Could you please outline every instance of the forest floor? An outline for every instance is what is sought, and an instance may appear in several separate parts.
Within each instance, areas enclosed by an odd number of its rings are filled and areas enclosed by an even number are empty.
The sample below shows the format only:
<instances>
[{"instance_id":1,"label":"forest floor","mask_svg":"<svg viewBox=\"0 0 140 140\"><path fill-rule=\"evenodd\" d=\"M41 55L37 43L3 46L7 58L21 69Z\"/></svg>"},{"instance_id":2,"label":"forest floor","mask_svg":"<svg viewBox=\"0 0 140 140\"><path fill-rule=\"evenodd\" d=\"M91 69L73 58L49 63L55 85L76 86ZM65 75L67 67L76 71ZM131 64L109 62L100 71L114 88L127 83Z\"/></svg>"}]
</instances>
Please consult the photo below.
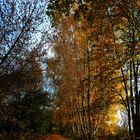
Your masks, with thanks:
<instances>
[{"instance_id":1,"label":"forest floor","mask_svg":"<svg viewBox=\"0 0 140 140\"><path fill-rule=\"evenodd\" d=\"M35 139L36 140L70 140L68 138L64 138L64 137L58 134L53 134L51 135L45 136Z\"/></svg>"}]
</instances>

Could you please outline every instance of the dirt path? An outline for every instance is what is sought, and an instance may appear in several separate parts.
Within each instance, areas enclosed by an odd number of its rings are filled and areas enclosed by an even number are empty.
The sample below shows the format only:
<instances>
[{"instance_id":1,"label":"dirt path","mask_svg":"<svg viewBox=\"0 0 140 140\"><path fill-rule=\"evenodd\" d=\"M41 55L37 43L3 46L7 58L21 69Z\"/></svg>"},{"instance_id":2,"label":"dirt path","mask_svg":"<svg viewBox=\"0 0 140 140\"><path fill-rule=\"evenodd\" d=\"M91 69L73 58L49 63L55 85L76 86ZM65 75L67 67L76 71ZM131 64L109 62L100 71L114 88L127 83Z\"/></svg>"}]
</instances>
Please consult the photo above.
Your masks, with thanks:
<instances>
[{"instance_id":1,"label":"dirt path","mask_svg":"<svg viewBox=\"0 0 140 140\"><path fill-rule=\"evenodd\" d=\"M62 136L57 134L53 134L53 135L46 136L36 139L37 140L69 140L66 138L62 137Z\"/></svg>"}]
</instances>

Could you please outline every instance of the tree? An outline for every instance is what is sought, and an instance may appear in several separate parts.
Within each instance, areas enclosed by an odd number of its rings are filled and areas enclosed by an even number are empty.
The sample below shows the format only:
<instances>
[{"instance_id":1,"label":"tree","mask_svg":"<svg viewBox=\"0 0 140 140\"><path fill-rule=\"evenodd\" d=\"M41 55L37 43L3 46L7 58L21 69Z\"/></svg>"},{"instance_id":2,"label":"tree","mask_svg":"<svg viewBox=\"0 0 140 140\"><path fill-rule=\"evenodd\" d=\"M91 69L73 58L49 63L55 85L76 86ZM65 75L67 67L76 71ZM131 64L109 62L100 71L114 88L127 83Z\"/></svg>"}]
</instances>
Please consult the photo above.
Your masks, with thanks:
<instances>
[{"instance_id":1,"label":"tree","mask_svg":"<svg viewBox=\"0 0 140 140\"><path fill-rule=\"evenodd\" d=\"M125 104L128 115L128 120L129 132L130 136L135 138L136 140L138 136L139 138L139 123L136 125L140 118L140 116L138 115L140 111L139 106L140 106L139 93L139 89L138 85L139 81L139 52L140 49L139 44L139 26L137 25L139 22L139 12L138 12L140 7L139 2L136 0L132 1L128 1L127 3L124 3L124 1L118 5L121 12L121 20L122 18L124 22L119 24L118 26L116 25L117 28L119 25L119 27L117 30L121 32L119 36L121 39L121 40L122 47L124 47L124 55L125 61L122 67L121 68L122 75L122 79L124 86L125 96L126 102Z\"/></svg>"},{"instance_id":2,"label":"tree","mask_svg":"<svg viewBox=\"0 0 140 140\"><path fill-rule=\"evenodd\" d=\"M30 135L32 131L36 135L36 130L32 130L34 129L28 126L31 125L31 117L29 121L29 116L33 110L35 114L41 113L41 115L46 114L50 111L42 109L41 108L44 104L44 100L48 101L48 97L47 93L42 95L43 89L43 80L42 69L41 62L42 64L43 55L45 54L44 49L44 45L46 42L46 29L42 31L43 28L42 25L46 26L45 18L43 16L45 8L45 2L25 0L26 1L18 0L12 0L6 1L8 0L2 0L0 3L0 22L1 20L0 29L1 36L0 39L0 85L0 117L1 115L0 122L0 131L3 139L19 139L25 139L19 136L24 135L22 136ZM45 121L37 115L32 120L33 125L35 125L35 120L40 121L40 120ZM33 104L36 108L30 108L29 101ZM22 116L26 111L29 113L25 114L25 119L22 118ZM39 132L37 129L37 134L43 132ZM49 107L47 103L46 108ZM42 98L45 99L41 102ZM34 128L40 127L39 125ZM35 99L38 97L40 99Z\"/></svg>"},{"instance_id":3,"label":"tree","mask_svg":"<svg viewBox=\"0 0 140 140\"><path fill-rule=\"evenodd\" d=\"M44 40L41 40L43 36L44 39L44 33L39 31L38 27L41 23L41 17L44 11L44 9L40 10L39 11L39 6L41 6L41 3L36 1L29 2L28 0L26 1L11 1L13 0L8 1L2 0L0 6L1 14L0 18L1 22L0 26L1 30L1 36L0 43L1 47L0 52L0 61L1 59L0 66L0 78L3 80L4 76L7 81L6 76L11 74L15 71L21 72L21 76L24 72L24 67L27 66L28 62L27 61L27 57L30 61L30 58L33 54L39 61L39 56L41 56ZM10 85L11 87L13 83L14 85L14 78L12 82L12 77L5 88L6 91ZM36 40L32 38L34 37L36 33L40 34L40 40ZM4 97L3 93L1 91L1 95ZM41 43L39 42L42 41ZM45 4L44 7L45 8Z\"/></svg>"},{"instance_id":4,"label":"tree","mask_svg":"<svg viewBox=\"0 0 140 140\"><path fill-rule=\"evenodd\" d=\"M56 29L62 21L66 21L69 16L73 16L77 20L79 25L81 29L85 29L89 33L88 28L93 30L92 34L87 34L86 35L88 39L87 44L93 41L97 49L94 49L95 47L91 47L92 53L96 53L95 57L99 56L97 62L100 62L97 71L98 69L100 79L98 82L99 84L104 83L101 78L105 77L106 80L111 77L113 71L116 79L122 78L123 79L125 95L126 104L125 105L128 112L128 119L129 131L130 137L139 137L139 128L138 123L140 118L139 114L140 114L139 106L140 102L139 97L139 85L138 87L139 79L139 36L139 11L140 5L138 0L128 1L122 0L116 1L112 0L108 1L89 1L91 0L85 1L68 1L70 2L62 1L55 1L55 0L51 3L49 3L47 13L50 17L54 26L55 25ZM91 55L89 50L87 50L87 56L92 59ZM92 77L91 71L89 71L87 80ZM115 80L111 79L106 81L108 86L109 81L111 84ZM105 88L101 86L99 91L103 92ZM118 94L123 98L123 92ZM111 52L112 49L112 57L108 51ZM109 56L113 60L109 61ZM120 74L119 69L121 70L122 74ZM87 69L91 69L86 65ZM90 86L91 83L89 81L88 84ZM116 75L114 72L117 70ZM108 57L103 56L107 55Z\"/></svg>"},{"instance_id":5,"label":"tree","mask_svg":"<svg viewBox=\"0 0 140 140\"><path fill-rule=\"evenodd\" d=\"M1 75L4 71L4 66L7 70L9 68L11 63L13 64L15 59L21 56L24 57L30 52L34 49L34 51L40 49L39 47L43 44L43 39L41 44L39 41L43 37L44 39L44 35L45 31L43 33L40 29L42 28L40 26L44 20L41 16L43 15L45 6L45 3L41 3L37 1L33 1L31 2L27 0L25 1L15 1L11 0L8 2L4 0L2 0L0 5L1 15L0 19L1 21L1 40L0 38L1 49L0 53L1 57L1 63L0 61L1 69ZM34 34L38 34L40 37L38 40ZM44 8L40 9L41 5ZM23 9L22 11L20 10Z\"/></svg>"},{"instance_id":6,"label":"tree","mask_svg":"<svg viewBox=\"0 0 140 140\"><path fill-rule=\"evenodd\" d=\"M95 28L91 28L91 26L84 27L87 24L84 21L83 27L79 26L77 22L72 18L74 17L70 17L61 22L59 28L58 34L52 40L52 45L54 52L54 57L48 61L47 73L47 77L51 78L56 90L57 94L58 107L57 111L61 117L61 124L70 126L76 139L93 139L94 135L98 135L101 130L105 128L107 115L108 110L114 101L113 101L118 91L117 91L116 87L118 83L117 75L117 71L120 64L116 61L114 61L111 46L113 42L107 40L104 44L104 40L109 38L105 32L102 36L99 32L96 32L95 38L90 38L95 32ZM94 23L97 24L96 29L101 28L102 25L99 25L99 23ZM106 38L102 40L97 40L98 36ZM103 28L109 29L109 26L103 26ZM82 29L87 28L86 32ZM110 67L115 66L112 68Z\"/></svg>"}]
</instances>

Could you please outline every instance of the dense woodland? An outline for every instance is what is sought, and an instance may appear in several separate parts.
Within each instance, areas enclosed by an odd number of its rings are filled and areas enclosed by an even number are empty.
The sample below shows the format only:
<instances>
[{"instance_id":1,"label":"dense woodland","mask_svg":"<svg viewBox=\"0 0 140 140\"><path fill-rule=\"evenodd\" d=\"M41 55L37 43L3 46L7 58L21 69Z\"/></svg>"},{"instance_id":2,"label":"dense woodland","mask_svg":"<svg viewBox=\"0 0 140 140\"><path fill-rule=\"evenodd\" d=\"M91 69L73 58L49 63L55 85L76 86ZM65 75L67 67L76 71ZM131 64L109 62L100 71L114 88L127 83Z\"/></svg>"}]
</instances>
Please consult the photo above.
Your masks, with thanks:
<instances>
[{"instance_id":1,"label":"dense woodland","mask_svg":"<svg viewBox=\"0 0 140 140\"><path fill-rule=\"evenodd\" d=\"M125 139L136 140L140 139L140 0L47 0L0 0L0 139L5 140L29 140L35 137L57 132L67 136L75 140L121 140Z\"/></svg>"}]
</instances>

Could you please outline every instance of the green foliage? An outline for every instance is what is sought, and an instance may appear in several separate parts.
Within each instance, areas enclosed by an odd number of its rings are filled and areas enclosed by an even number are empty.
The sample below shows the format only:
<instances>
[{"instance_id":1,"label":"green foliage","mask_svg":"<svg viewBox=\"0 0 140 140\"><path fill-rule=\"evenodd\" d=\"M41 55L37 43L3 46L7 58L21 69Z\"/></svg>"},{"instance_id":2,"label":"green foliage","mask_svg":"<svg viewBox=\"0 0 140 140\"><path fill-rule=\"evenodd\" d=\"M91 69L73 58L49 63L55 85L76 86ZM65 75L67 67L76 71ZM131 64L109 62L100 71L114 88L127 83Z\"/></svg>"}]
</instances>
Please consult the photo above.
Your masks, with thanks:
<instances>
[{"instance_id":1,"label":"green foliage","mask_svg":"<svg viewBox=\"0 0 140 140\"><path fill-rule=\"evenodd\" d=\"M30 133L30 135L39 135L47 133L50 129L51 125L52 125L50 119L51 121L51 115L52 113L50 109L51 109L49 96L48 93L40 91L35 92L37 93L22 93L20 97L11 99L7 105L5 105L4 104L3 109L5 109L5 111L6 112L2 112L4 116L1 116L4 118L1 118L0 122L0 133L4 135L5 132L7 135L11 134L16 134L20 137L21 135L25 135L26 133ZM8 113L7 117L6 115L5 117L6 113ZM10 110L9 111L9 112L6 111Z\"/></svg>"}]
</instances>

